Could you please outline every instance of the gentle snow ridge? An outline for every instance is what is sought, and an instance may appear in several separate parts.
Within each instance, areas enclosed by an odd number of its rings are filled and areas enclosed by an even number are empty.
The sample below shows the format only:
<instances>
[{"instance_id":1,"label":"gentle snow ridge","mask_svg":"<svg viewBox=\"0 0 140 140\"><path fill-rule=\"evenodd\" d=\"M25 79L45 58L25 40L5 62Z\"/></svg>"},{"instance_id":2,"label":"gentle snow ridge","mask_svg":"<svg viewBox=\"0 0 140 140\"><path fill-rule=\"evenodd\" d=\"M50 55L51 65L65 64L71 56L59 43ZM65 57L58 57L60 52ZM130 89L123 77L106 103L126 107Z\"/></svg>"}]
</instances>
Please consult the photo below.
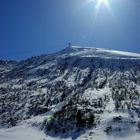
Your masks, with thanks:
<instances>
[{"instance_id":1,"label":"gentle snow ridge","mask_svg":"<svg viewBox=\"0 0 140 140\"><path fill-rule=\"evenodd\" d=\"M62 51L63 53L68 55L71 56L78 56L76 55L83 57L101 57L111 59L109 58L125 59L140 59L140 54L131 52L120 51L116 50L106 49L101 48L89 47L72 46L71 46L68 47Z\"/></svg>"}]
</instances>

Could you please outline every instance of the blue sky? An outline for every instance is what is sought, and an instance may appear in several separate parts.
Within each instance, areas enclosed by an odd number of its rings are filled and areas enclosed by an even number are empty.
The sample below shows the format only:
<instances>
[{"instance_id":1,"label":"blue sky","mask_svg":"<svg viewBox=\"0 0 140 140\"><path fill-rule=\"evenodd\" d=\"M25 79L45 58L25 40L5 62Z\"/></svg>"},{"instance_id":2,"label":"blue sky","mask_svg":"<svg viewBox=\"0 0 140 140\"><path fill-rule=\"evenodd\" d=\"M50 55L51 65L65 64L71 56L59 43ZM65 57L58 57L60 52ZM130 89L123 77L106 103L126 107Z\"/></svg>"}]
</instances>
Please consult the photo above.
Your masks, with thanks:
<instances>
[{"instance_id":1,"label":"blue sky","mask_svg":"<svg viewBox=\"0 0 140 140\"><path fill-rule=\"evenodd\" d=\"M62 49L66 47L68 42L71 42L73 45L88 46L121 50L136 52L140 52L140 0L109 0L109 6L102 4L100 8L97 9L96 5L97 1L93 0L88 4L88 0L0 0L0 59L10 59L19 60L36 55L51 53L55 52Z\"/></svg>"}]
</instances>

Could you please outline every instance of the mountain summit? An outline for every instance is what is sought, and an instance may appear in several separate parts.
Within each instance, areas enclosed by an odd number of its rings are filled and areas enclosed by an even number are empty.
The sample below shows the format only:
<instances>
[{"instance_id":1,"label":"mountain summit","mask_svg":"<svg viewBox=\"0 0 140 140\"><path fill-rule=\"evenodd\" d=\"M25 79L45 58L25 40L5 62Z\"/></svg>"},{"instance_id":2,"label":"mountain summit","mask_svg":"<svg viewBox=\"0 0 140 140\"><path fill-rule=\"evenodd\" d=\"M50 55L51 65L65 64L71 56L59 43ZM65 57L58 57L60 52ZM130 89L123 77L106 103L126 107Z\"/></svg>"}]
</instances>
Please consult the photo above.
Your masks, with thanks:
<instances>
[{"instance_id":1,"label":"mountain summit","mask_svg":"<svg viewBox=\"0 0 140 140\"><path fill-rule=\"evenodd\" d=\"M110 58L123 59L129 59L127 58L134 59L140 59L140 54L136 53L121 51L114 50L108 49L99 48L89 47L72 46L71 46L68 47L62 51L61 52L61 53L68 54L71 56L75 56L88 57L97 57L108 58L112 59Z\"/></svg>"},{"instance_id":2,"label":"mountain summit","mask_svg":"<svg viewBox=\"0 0 140 140\"><path fill-rule=\"evenodd\" d=\"M0 125L4 127L14 127L24 123L29 126L38 127L47 135L55 139L60 138L82 139L89 139L94 138L98 139L98 135L105 137L113 137L126 139L130 135L140 134L140 54L97 48L70 46L65 49L54 54L46 55L42 55L37 57L33 57L23 61L11 63L7 67L7 63L2 62L0 76Z\"/></svg>"}]
</instances>

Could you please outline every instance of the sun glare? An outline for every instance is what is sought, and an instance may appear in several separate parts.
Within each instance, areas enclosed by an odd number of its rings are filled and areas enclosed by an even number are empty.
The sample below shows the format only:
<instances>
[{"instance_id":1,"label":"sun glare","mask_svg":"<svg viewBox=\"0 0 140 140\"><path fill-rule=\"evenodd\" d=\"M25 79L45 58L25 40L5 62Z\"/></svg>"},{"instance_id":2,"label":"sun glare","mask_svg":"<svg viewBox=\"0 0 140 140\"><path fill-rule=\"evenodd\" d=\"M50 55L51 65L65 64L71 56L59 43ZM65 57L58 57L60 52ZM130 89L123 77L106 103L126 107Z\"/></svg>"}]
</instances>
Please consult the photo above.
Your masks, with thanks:
<instances>
[{"instance_id":1,"label":"sun glare","mask_svg":"<svg viewBox=\"0 0 140 140\"><path fill-rule=\"evenodd\" d=\"M108 7L109 5L108 0L97 0L97 3L96 8L98 9L103 5L104 5Z\"/></svg>"}]
</instances>

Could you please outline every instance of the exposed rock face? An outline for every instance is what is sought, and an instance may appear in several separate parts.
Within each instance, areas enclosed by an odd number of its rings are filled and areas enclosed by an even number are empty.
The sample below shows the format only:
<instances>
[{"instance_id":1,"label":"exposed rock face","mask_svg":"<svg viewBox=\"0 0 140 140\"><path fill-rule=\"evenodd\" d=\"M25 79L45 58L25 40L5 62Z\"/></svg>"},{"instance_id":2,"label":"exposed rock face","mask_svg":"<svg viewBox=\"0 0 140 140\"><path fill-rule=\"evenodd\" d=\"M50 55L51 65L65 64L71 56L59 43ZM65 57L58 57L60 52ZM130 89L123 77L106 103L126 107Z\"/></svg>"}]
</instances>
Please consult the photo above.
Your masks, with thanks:
<instances>
[{"instance_id":1,"label":"exposed rock face","mask_svg":"<svg viewBox=\"0 0 140 140\"><path fill-rule=\"evenodd\" d=\"M45 131L54 131L56 134L61 132L61 133L70 135L73 130L81 132L80 131L101 126L107 134L119 135L117 134L125 135L127 132L140 131L140 54L108 50L96 48L90 48L70 47L51 55L43 55L38 57L34 57L20 62L14 62L0 61L0 125L5 126L13 126L20 122L41 114L47 113L51 114L51 119L42 121L41 126Z\"/></svg>"}]
</instances>

